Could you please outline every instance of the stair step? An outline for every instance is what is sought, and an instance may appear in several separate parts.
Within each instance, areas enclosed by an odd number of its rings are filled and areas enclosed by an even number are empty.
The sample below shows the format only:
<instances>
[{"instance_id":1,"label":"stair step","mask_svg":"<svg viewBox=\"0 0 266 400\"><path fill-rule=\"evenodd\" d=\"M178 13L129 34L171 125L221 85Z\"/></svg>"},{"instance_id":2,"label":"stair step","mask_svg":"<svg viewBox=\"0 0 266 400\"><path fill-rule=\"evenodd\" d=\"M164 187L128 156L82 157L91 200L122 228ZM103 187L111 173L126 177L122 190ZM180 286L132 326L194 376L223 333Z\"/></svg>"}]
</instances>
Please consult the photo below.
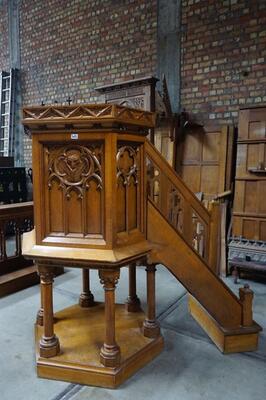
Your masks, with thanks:
<instances>
[{"instance_id":1,"label":"stair step","mask_svg":"<svg viewBox=\"0 0 266 400\"><path fill-rule=\"evenodd\" d=\"M239 326L239 329L231 329L226 330L221 327L200 304L192 295L189 295L189 310L191 314L212 340L221 352L225 354L250 351L255 351L258 346L258 334L262 329L257 323L253 322L253 325L248 327Z\"/></svg>"}]
</instances>

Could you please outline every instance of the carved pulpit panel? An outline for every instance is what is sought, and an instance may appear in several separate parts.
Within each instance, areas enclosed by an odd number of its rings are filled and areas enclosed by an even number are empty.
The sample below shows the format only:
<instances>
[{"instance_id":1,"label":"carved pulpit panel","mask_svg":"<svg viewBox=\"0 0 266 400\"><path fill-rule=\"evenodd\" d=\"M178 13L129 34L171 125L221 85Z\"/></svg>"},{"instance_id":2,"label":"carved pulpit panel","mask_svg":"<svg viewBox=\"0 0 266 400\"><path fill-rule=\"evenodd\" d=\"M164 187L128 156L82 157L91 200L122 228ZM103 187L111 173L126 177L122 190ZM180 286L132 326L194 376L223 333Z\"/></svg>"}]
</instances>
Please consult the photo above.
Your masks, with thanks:
<instances>
[{"instance_id":1,"label":"carved pulpit panel","mask_svg":"<svg viewBox=\"0 0 266 400\"><path fill-rule=\"evenodd\" d=\"M128 143L118 142L117 163L117 196L118 200L117 217L117 232L125 232L129 233L135 229L141 230L139 221L139 217L141 213L140 194L139 185L140 159L139 154L140 147L134 143Z\"/></svg>"},{"instance_id":2,"label":"carved pulpit panel","mask_svg":"<svg viewBox=\"0 0 266 400\"><path fill-rule=\"evenodd\" d=\"M47 176L46 199L45 203L46 221L46 235L53 236L84 237L92 235L103 235L103 229L102 225L103 211L102 197L103 183L102 169L103 163L103 143L93 144L86 143L86 145L69 145L65 146L57 145L48 145L45 150L46 157L45 164L45 176Z\"/></svg>"}]
</instances>

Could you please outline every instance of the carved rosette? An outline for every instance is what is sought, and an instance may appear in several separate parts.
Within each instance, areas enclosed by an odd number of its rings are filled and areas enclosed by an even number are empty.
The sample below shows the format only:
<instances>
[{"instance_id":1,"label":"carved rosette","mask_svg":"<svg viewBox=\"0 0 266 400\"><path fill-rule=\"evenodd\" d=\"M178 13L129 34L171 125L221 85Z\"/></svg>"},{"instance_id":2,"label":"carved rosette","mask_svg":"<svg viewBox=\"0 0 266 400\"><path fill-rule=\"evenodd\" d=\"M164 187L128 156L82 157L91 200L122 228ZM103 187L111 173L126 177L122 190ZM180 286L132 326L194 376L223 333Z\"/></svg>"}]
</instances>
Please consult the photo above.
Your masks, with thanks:
<instances>
[{"instance_id":1,"label":"carved rosette","mask_svg":"<svg viewBox=\"0 0 266 400\"><path fill-rule=\"evenodd\" d=\"M137 156L139 149L128 145L127 145L120 147L117 153L116 159L117 165L117 180L118 182L121 177L125 186L129 186L131 181L132 177L136 186L138 183L138 175Z\"/></svg>"},{"instance_id":2,"label":"carved rosette","mask_svg":"<svg viewBox=\"0 0 266 400\"><path fill-rule=\"evenodd\" d=\"M102 176L101 165L96 150L80 145L67 145L69 146L59 148L51 157L48 168L49 173L48 182L48 187L51 188L53 179L59 181L60 187L64 192L65 195L69 200L70 196L70 192L73 190L78 193L78 198L82 199L85 191L89 189L89 180L94 179L97 183L98 190L101 190L103 185L102 180ZM48 151L48 156L53 153Z\"/></svg>"}]
</instances>

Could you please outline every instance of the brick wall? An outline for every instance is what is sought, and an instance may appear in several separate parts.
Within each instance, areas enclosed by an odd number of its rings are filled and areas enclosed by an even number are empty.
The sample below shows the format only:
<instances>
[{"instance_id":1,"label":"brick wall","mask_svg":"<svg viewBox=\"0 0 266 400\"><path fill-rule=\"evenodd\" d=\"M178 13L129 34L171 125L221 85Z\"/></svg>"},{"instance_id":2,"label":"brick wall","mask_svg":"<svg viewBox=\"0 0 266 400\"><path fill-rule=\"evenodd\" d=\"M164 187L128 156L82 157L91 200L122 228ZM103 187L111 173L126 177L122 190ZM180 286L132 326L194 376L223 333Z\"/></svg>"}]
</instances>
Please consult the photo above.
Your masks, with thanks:
<instances>
[{"instance_id":1,"label":"brick wall","mask_svg":"<svg viewBox=\"0 0 266 400\"><path fill-rule=\"evenodd\" d=\"M23 105L47 103L64 102L70 96L74 102L90 102L97 101L98 93L94 91L94 87L156 73L156 51L157 17L156 0L147 1L143 0L55 0L44 1L22 0L20 11L20 34ZM31 141L25 136L24 145L24 158L26 167L31 165Z\"/></svg>"},{"instance_id":2,"label":"brick wall","mask_svg":"<svg viewBox=\"0 0 266 400\"><path fill-rule=\"evenodd\" d=\"M266 7L266 0L225 0L221 1L211 0L182 0L182 27L183 35L182 40L181 105L189 112L197 115L197 119L205 123L237 123L239 108L257 105L266 104Z\"/></svg>"},{"instance_id":3,"label":"brick wall","mask_svg":"<svg viewBox=\"0 0 266 400\"><path fill-rule=\"evenodd\" d=\"M157 0L50 0L46 1L20 0L20 37L23 104L53 103L56 99L60 104L69 96L76 102L85 102L98 101L94 87L156 73L157 15ZM237 123L239 107L266 104L266 94L264 89L266 81L266 0L182 0L182 51L181 104L188 112L196 114L201 122ZM9 68L7 26L7 0L0 0L0 68ZM31 145L29 140L25 138L25 156L26 166L31 164Z\"/></svg>"},{"instance_id":4,"label":"brick wall","mask_svg":"<svg viewBox=\"0 0 266 400\"><path fill-rule=\"evenodd\" d=\"M3 0L1 1L0 2L0 70L8 70L10 66L9 65L9 59L8 38L8 7L7 9L8 0Z\"/></svg>"},{"instance_id":5,"label":"brick wall","mask_svg":"<svg viewBox=\"0 0 266 400\"><path fill-rule=\"evenodd\" d=\"M156 60L156 0L147 1L143 0L51 0L47 1L21 0L21 66L23 73L23 104L27 104L58 101L63 102L69 96L76 102L89 102L97 99L97 93L93 90L96 86L144 76L155 72Z\"/></svg>"}]
</instances>

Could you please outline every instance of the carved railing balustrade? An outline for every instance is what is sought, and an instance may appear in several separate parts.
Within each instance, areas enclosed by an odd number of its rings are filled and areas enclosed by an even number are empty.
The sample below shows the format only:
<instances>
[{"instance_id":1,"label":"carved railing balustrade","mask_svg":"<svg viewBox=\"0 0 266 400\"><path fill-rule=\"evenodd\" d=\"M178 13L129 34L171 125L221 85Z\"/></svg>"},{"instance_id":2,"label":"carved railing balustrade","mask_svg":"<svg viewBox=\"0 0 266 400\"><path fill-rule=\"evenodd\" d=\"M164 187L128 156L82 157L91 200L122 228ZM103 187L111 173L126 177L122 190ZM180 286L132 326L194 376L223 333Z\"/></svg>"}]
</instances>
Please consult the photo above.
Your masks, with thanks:
<instances>
[{"instance_id":1,"label":"carved railing balustrade","mask_svg":"<svg viewBox=\"0 0 266 400\"><path fill-rule=\"evenodd\" d=\"M147 193L148 197L168 221L182 236L191 247L203 258L208 262L209 252L209 244L211 220L211 216L207 209L200 203L193 193L189 190L178 176L173 170L166 160L164 160L152 144L147 141L145 145L146 157L147 185Z\"/></svg>"},{"instance_id":2,"label":"carved railing balustrade","mask_svg":"<svg viewBox=\"0 0 266 400\"><path fill-rule=\"evenodd\" d=\"M33 202L25 202L23 203L17 203L0 206L0 276L14 271L31 264L33 262L25 260L21 253L21 244L22 234L33 229Z\"/></svg>"}]
</instances>

